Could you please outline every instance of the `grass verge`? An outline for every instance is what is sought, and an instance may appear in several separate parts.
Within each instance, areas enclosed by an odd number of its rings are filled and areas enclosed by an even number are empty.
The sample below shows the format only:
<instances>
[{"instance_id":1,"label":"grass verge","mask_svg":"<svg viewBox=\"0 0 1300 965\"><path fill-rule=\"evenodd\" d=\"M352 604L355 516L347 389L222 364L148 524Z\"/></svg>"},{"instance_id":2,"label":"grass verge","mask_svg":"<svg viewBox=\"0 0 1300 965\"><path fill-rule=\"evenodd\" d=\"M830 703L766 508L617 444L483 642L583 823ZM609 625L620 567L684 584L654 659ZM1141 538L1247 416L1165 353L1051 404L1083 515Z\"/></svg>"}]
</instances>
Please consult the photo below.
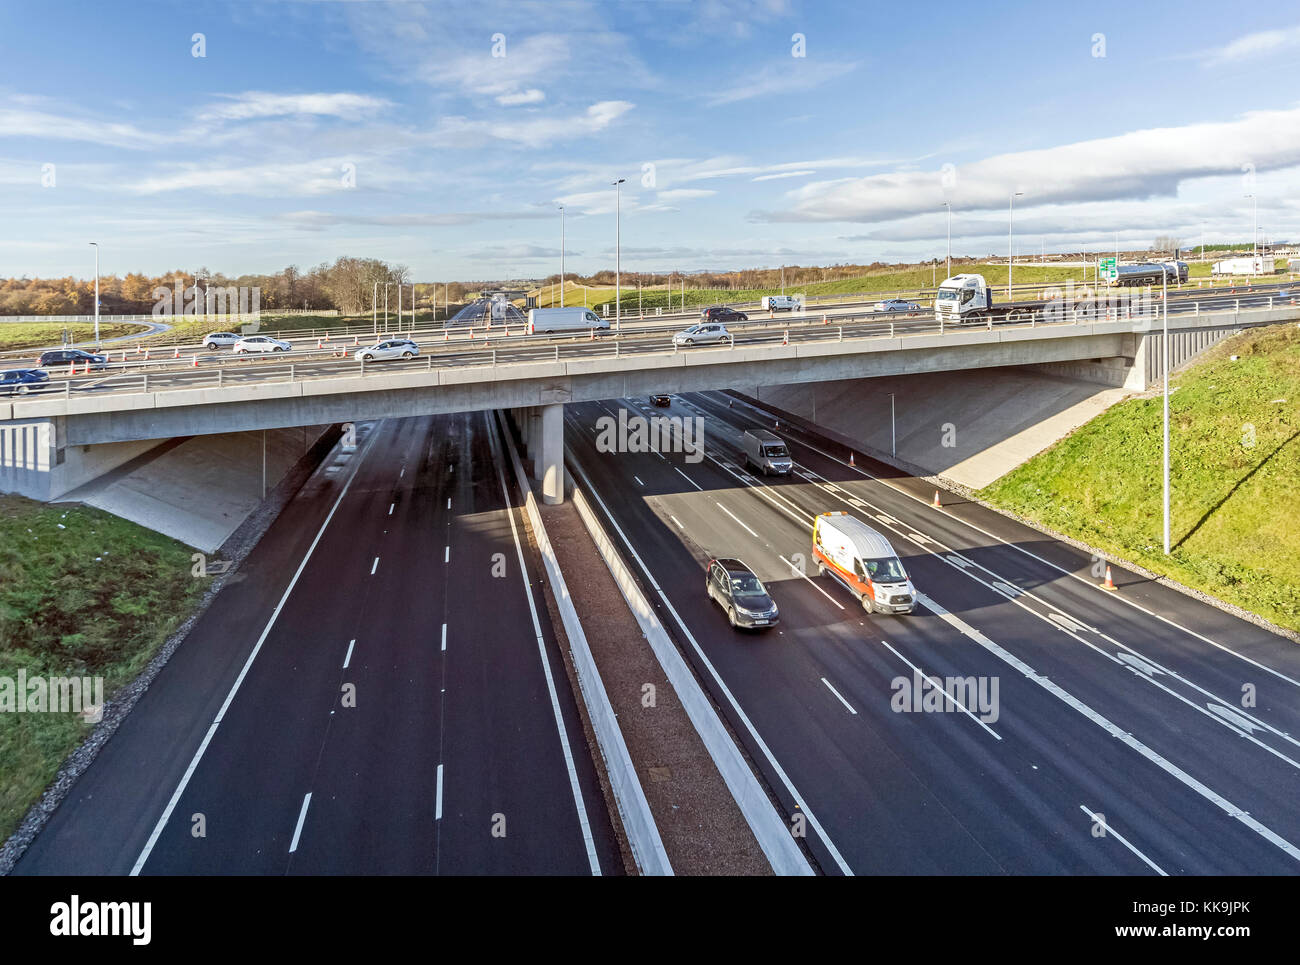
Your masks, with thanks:
<instances>
[{"instance_id":1,"label":"grass verge","mask_svg":"<svg viewBox=\"0 0 1300 965\"><path fill-rule=\"evenodd\" d=\"M174 540L93 508L73 505L51 506L14 496L0 495L0 676L15 680L22 669L28 678L58 676L102 677L106 700L137 675L175 628L186 620L200 600L211 579L191 576L191 549ZM19 713L0 711L0 841L6 838L94 725L75 713Z\"/></svg>"},{"instance_id":2,"label":"grass verge","mask_svg":"<svg viewBox=\"0 0 1300 965\"><path fill-rule=\"evenodd\" d=\"M28 323L0 323L0 351L13 351L28 348L44 348L60 345L65 332L71 342L85 342L94 340L94 324ZM100 325L100 340L135 334L146 330L147 326L131 323L110 323Z\"/></svg>"},{"instance_id":3,"label":"grass verge","mask_svg":"<svg viewBox=\"0 0 1300 965\"><path fill-rule=\"evenodd\" d=\"M1171 461L1171 555L1162 553L1162 402L1160 394L1123 401L979 492L989 502L1257 614L1278 625L1300 632L1300 409L1300 327L1290 324L1246 331L1224 342L1172 379L1170 407Z\"/></svg>"}]
</instances>

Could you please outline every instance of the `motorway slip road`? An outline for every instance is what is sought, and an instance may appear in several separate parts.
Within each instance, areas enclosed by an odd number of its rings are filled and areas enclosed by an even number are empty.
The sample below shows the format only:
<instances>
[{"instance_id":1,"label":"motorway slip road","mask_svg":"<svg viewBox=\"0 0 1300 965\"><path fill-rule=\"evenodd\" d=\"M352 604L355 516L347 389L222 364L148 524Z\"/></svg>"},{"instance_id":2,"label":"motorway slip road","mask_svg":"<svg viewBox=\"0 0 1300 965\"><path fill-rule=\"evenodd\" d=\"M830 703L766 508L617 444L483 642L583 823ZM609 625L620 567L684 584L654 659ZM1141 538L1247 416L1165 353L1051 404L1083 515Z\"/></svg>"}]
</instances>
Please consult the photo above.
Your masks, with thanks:
<instances>
[{"instance_id":1,"label":"motorway slip road","mask_svg":"<svg viewBox=\"0 0 1300 965\"><path fill-rule=\"evenodd\" d=\"M1288 641L1185 596L1120 572L1118 593L1100 591L1086 555L979 506L934 509L913 480L883 480L838 458L821 438L780 427L797 465L792 478L755 478L742 468L741 431L774 425L770 417L719 394L687 394L656 411L643 399L567 406L567 440L579 484L589 487L637 555L644 587L792 820L802 813L811 850L827 873L958 874L1295 874L1300 868L1300 814L1295 805L1300 769L1300 650ZM870 616L845 589L811 565L810 527L814 514L844 510L887 534L917 587L920 604L912 616ZM711 556L739 556L770 586L781 609L781 627L763 634L737 633L704 592L704 565ZM685 453L603 453L596 450L596 421L622 406L634 414L704 419L705 458L688 462ZM944 712L896 712L890 702L917 678L971 677L998 692L994 714L940 700ZM1256 706L1240 705L1247 684L1255 689Z\"/></svg>"},{"instance_id":2,"label":"motorway slip road","mask_svg":"<svg viewBox=\"0 0 1300 965\"><path fill-rule=\"evenodd\" d=\"M527 587L515 534L525 527L512 486L507 512L499 442L485 412L378 422L354 453L325 464L292 500L16 865L17 874L619 874L623 867L543 601L528 598L542 568L526 549Z\"/></svg>"}]
</instances>

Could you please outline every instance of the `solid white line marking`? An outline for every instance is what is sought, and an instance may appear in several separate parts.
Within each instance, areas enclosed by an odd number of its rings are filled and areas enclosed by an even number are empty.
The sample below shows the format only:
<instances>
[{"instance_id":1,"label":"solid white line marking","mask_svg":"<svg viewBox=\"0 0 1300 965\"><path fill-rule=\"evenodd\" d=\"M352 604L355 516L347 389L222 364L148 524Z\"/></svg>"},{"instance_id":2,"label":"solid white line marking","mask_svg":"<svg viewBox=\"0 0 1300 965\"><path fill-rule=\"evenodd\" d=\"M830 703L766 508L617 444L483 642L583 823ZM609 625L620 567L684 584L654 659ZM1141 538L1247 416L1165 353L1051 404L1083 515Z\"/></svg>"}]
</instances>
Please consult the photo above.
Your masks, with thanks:
<instances>
[{"instance_id":1,"label":"solid white line marking","mask_svg":"<svg viewBox=\"0 0 1300 965\"><path fill-rule=\"evenodd\" d=\"M376 556L372 565L372 570L370 571L370 575L374 575L377 570L377 566L380 558Z\"/></svg>"},{"instance_id":2,"label":"solid white line marking","mask_svg":"<svg viewBox=\"0 0 1300 965\"><path fill-rule=\"evenodd\" d=\"M634 475L634 477L633 477L639 485L644 486L644 483L640 480L638 476Z\"/></svg>"},{"instance_id":3,"label":"solid white line marking","mask_svg":"<svg viewBox=\"0 0 1300 965\"><path fill-rule=\"evenodd\" d=\"M1102 816L1092 811L1086 805L1080 804L1081 810L1104 828L1107 836L1113 836L1134 854L1161 876L1169 876L1164 871L1115 830L1109 826Z\"/></svg>"},{"instance_id":4,"label":"solid white line marking","mask_svg":"<svg viewBox=\"0 0 1300 965\"><path fill-rule=\"evenodd\" d=\"M447 509L451 509L451 499L452 498L448 497L447 502Z\"/></svg>"},{"instance_id":5,"label":"solid white line marking","mask_svg":"<svg viewBox=\"0 0 1300 965\"><path fill-rule=\"evenodd\" d=\"M675 466L673 468L684 478L699 491L703 491L703 487L699 485L679 468Z\"/></svg>"},{"instance_id":6,"label":"solid white line marking","mask_svg":"<svg viewBox=\"0 0 1300 965\"><path fill-rule=\"evenodd\" d=\"M515 510L506 483L503 466L505 455L492 428L490 414L484 412L498 476L515 545L524 592L529 608L544 676L571 788L592 874L597 876L602 874L593 836L582 793L551 669L546 652L545 643L528 575L525 557L515 518Z\"/></svg>"},{"instance_id":7,"label":"solid white line marking","mask_svg":"<svg viewBox=\"0 0 1300 965\"><path fill-rule=\"evenodd\" d=\"M130 876L137 876L150 855L164 827L169 819L232 701L242 683L330 522L356 477L356 469L354 469L304 556L285 591L258 639L200 745L193 756L188 767L130 872ZM360 458L354 465L360 466Z\"/></svg>"},{"instance_id":8,"label":"solid white line marking","mask_svg":"<svg viewBox=\"0 0 1300 965\"><path fill-rule=\"evenodd\" d=\"M393 513L395 503L390 503L390 507L388 513L390 517Z\"/></svg>"},{"instance_id":9,"label":"solid white line marking","mask_svg":"<svg viewBox=\"0 0 1300 965\"><path fill-rule=\"evenodd\" d=\"M1292 858L1300 862L1300 849L1253 818L1249 814L1208 787L1047 678L1040 675L1030 666L920 592L916 594L917 600L958 630L1110 734L1232 817L1241 822Z\"/></svg>"},{"instance_id":10,"label":"solid white line marking","mask_svg":"<svg viewBox=\"0 0 1300 965\"><path fill-rule=\"evenodd\" d=\"M729 510L719 502L715 502L716 505L756 539L759 538L757 533L755 532L745 524Z\"/></svg>"},{"instance_id":11,"label":"solid white line marking","mask_svg":"<svg viewBox=\"0 0 1300 965\"><path fill-rule=\"evenodd\" d=\"M821 680L826 686L851 714L857 715L857 712L833 686L825 677L820 677Z\"/></svg>"},{"instance_id":12,"label":"solid white line marking","mask_svg":"<svg viewBox=\"0 0 1300 965\"><path fill-rule=\"evenodd\" d=\"M444 563L449 563L449 554L450 548L448 544L445 548Z\"/></svg>"},{"instance_id":13,"label":"solid white line marking","mask_svg":"<svg viewBox=\"0 0 1300 965\"><path fill-rule=\"evenodd\" d=\"M968 716L996 738L1002 740L1001 736L953 696L945 691L942 680L927 674L900 653L886 641L881 640L882 644L918 674L934 686L939 692L944 694L944 699L954 704Z\"/></svg>"},{"instance_id":14,"label":"solid white line marking","mask_svg":"<svg viewBox=\"0 0 1300 965\"><path fill-rule=\"evenodd\" d=\"M297 848L308 808L311 798L311 792L308 792L304 798L289 850L291 854L295 852Z\"/></svg>"},{"instance_id":15,"label":"solid white line marking","mask_svg":"<svg viewBox=\"0 0 1300 965\"><path fill-rule=\"evenodd\" d=\"M441 650L445 652L447 644L447 624L443 622L441 630Z\"/></svg>"},{"instance_id":16,"label":"solid white line marking","mask_svg":"<svg viewBox=\"0 0 1300 965\"><path fill-rule=\"evenodd\" d=\"M829 601L841 610L845 610L844 606L812 580L790 561L783 556L778 557L789 566L794 573L807 582L815 589L828 599Z\"/></svg>"},{"instance_id":17,"label":"solid white line marking","mask_svg":"<svg viewBox=\"0 0 1300 965\"><path fill-rule=\"evenodd\" d=\"M678 519L674 516L670 514L670 518L679 529L684 529L684 528Z\"/></svg>"},{"instance_id":18,"label":"solid white line marking","mask_svg":"<svg viewBox=\"0 0 1300 965\"><path fill-rule=\"evenodd\" d=\"M343 669L348 669L350 662L350 660L356 640L354 639L350 640L347 652L343 666Z\"/></svg>"},{"instance_id":19,"label":"solid white line marking","mask_svg":"<svg viewBox=\"0 0 1300 965\"><path fill-rule=\"evenodd\" d=\"M437 768L437 782L436 797L435 820L441 820L443 811L443 764L439 764Z\"/></svg>"}]
</instances>

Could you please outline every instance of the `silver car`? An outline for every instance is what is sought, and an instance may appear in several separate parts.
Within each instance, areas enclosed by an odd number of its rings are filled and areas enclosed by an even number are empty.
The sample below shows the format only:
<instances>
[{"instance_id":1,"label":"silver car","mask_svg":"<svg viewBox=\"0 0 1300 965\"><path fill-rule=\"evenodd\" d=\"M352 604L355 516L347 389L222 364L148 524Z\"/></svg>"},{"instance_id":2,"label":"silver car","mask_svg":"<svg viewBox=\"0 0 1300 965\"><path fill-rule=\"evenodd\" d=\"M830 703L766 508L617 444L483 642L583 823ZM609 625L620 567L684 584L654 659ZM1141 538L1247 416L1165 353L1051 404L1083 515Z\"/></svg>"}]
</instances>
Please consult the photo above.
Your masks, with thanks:
<instances>
[{"instance_id":1,"label":"silver car","mask_svg":"<svg viewBox=\"0 0 1300 965\"><path fill-rule=\"evenodd\" d=\"M919 312L921 309L919 303L898 299L891 299L882 301L876 303L873 310L876 312Z\"/></svg>"},{"instance_id":2,"label":"silver car","mask_svg":"<svg viewBox=\"0 0 1300 965\"><path fill-rule=\"evenodd\" d=\"M709 343L725 343L730 341L730 336L725 326L718 322L700 322L673 336L673 344L691 346L696 344Z\"/></svg>"},{"instance_id":3,"label":"silver car","mask_svg":"<svg viewBox=\"0 0 1300 965\"><path fill-rule=\"evenodd\" d=\"M389 339L368 347L357 349L354 353L354 357L362 361L373 361L393 359L408 359L418 355L420 351L419 347L415 342L408 339Z\"/></svg>"},{"instance_id":4,"label":"silver car","mask_svg":"<svg viewBox=\"0 0 1300 965\"><path fill-rule=\"evenodd\" d=\"M241 338L232 346L234 354L286 352L291 350L292 345L288 342L261 335L254 335Z\"/></svg>"},{"instance_id":5,"label":"silver car","mask_svg":"<svg viewBox=\"0 0 1300 965\"><path fill-rule=\"evenodd\" d=\"M202 345L209 350L216 350L220 348L233 346L241 340L241 335L229 332L217 332L215 333L210 333L203 338Z\"/></svg>"}]
</instances>

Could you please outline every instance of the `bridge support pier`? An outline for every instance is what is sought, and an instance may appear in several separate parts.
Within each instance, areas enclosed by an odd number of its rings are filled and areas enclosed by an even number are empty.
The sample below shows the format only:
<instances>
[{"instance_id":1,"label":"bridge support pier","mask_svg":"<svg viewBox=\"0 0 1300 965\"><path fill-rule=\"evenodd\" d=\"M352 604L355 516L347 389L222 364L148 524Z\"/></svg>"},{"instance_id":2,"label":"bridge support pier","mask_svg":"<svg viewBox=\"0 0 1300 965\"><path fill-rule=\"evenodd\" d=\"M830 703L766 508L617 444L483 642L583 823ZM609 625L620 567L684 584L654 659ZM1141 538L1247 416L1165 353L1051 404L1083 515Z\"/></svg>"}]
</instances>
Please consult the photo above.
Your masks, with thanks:
<instances>
[{"instance_id":1,"label":"bridge support pier","mask_svg":"<svg viewBox=\"0 0 1300 965\"><path fill-rule=\"evenodd\" d=\"M564 427L562 402L540 406L539 421L539 437L537 446L543 501L549 505L562 504L564 497L564 452L563 439Z\"/></svg>"}]
</instances>

